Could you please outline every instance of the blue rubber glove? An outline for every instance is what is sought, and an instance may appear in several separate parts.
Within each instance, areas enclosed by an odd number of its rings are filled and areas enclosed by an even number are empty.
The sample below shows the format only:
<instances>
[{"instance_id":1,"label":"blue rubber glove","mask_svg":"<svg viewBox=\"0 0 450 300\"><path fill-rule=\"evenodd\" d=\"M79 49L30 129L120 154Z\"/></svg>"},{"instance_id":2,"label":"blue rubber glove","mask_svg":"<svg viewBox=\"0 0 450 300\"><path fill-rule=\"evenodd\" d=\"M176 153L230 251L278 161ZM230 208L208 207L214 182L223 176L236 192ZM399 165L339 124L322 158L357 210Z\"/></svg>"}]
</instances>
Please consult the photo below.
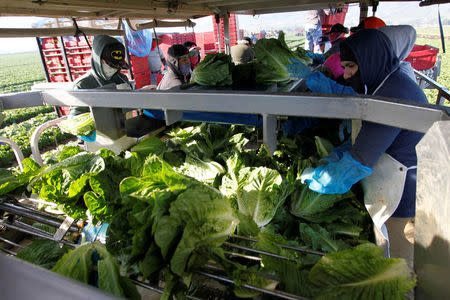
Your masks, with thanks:
<instances>
[{"instance_id":1,"label":"blue rubber glove","mask_svg":"<svg viewBox=\"0 0 450 300\"><path fill-rule=\"evenodd\" d=\"M311 190L323 194L343 194L349 191L353 184L370 175L373 171L373 169L363 165L352 157L348 152L344 152L341 159L336 162L332 162L327 165L322 165L314 169L311 168L305 169L301 176L301 182L306 183Z\"/></svg>"},{"instance_id":2,"label":"blue rubber glove","mask_svg":"<svg viewBox=\"0 0 450 300\"><path fill-rule=\"evenodd\" d=\"M89 142L94 142L96 139L96 131L94 131L91 135L87 136L76 136L79 138L84 141Z\"/></svg>"},{"instance_id":3,"label":"blue rubber glove","mask_svg":"<svg viewBox=\"0 0 450 300\"><path fill-rule=\"evenodd\" d=\"M352 146L352 145L350 140L347 140L347 141L331 150L330 155L320 160L325 161L329 163L336 162L337 162L342 159L344 151L345 152L349 152Z\"/></svg>"},{"instance_id":4,"label":"blue rubber glove","mask_svg":"<svg viewBox=\"0 0 450 300\"><path fill-rule=\"evenodd\" d=\"M311 72L310 68L303 63L298 60L294 58L290 58L292 64L288 64L287 67L287 71L290 73L290 77L299 79L301 78L305 78L311 74Z\"/></svg>"},{"instance_id":5,"label":"blue rubber glove","mask_svg":"<svg viewBox=\"0 0 450 300\"><path fill-rule=\"evenodd\" d=\"M286 136L293 136L293 135L301 133L302 131L312 127L314 125L318 123L318 121L316 118L304 117L294 117L296 118L291 118L284 122L282 126L283 135Z\"/></svg>"},{"instance_id":6,"label":"blue rubber glove","mask_svg":"<svg viewBox=\"0 0 450 300\"><path fill-rule=\"evenodd\" d=\"M306 55L312 59L313 59L313 64L323 64L325 61L324 55L319 53L315 53L307 52Z\"/></svg>"},{"instance_id":7,"label":"blue rubber glove","mask_svg":"<svg viewBox=\"0 0 450 300\"><path fill-rule=\"evenodd\" d=\"M352 127L352 121L350 120L343 120L340 125L339 128L339 138L341 142L345 140L346 133L348 134L346 135L351 135Z\"/></svg>"},{"instance_id":8,"label":"blue rubber glove","mask_svg":"<svg viewBox=\"0 0 450 300\"><path fill-rule=\"evenodd\" d=\"M347 95L357 94L352 87L342 85L331 79L327 77L321 72L314 72L307 78L306 83L307 87L313 92L317 93L338 94L336 95L349 94Z\"/></svg>"}]
</instances>

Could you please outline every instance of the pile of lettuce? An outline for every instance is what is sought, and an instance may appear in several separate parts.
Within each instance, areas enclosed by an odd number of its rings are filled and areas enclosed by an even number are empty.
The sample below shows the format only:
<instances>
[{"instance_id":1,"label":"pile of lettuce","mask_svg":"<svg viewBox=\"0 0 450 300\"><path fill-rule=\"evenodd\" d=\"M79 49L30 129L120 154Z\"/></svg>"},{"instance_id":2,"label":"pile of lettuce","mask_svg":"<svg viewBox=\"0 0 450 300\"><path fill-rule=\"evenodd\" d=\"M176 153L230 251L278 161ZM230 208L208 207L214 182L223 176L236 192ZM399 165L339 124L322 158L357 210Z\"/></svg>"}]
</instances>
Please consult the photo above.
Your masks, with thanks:
<instances>
[{"instance_id":1,"label":"pile of lettuce","mask_svg":"<svg viewBox=\"0 0 450 300\"><path fill-rule=\"evenodd\" d=\"M222 53L214 54L209 54L205 58L195 69L192 76L191 81L200 85L213 86L227 86L231 85L238 88L253 88L269 86L276 84L282 85L291 81L287 68L287 64L292 64L291 57L307 65L312 63L311 58L306 55L306 52L299 49L292 51L286 44L283 31L281 31L277 39L259 39L255 46L255 60L244 64L235 65L231 60L231 56Z\"/></svg>"},{"instance_id":2,"label":"pile of lettuce","mask_svg":"<svg viewBox=\"0 0 450 300\"><path fill-rule=\"evenodd\" d=\"M362 192L358 185L345 195L324 195L313 192L298 180L305 167L316 167L337 143L338 138L329 127L311 129L291 139L281 138L277 150L271 156L264 145L256 145L257 133L253 127L204 124L178 127L166 132L164 140L154 137L143 140L131 149L118 155L104 149L94 153L83 152L70 147L60 153L59 161L40 169L27 159L24 173L8 170L9 183L0 184L0 194L15 192L35 192L45 199L56 203L67 213L77 217L108 222L106 248L118 263L121 276L138 276L156 283L162 274L166 283L163 298L175 297L181 300L195 285L193 275L208 263L219 265L225 274L235 281L234 294L239 297L254 297L259 294L241 287L244 283L268 289L279 289L305 297L321 299L353 299L358 295L364 295L364 299L400 299L416 283L404 260L383 258L379 248L373 244L371 221L362 202ZM235 243L288 257L289 261L263 255L261 262L245 262L229 254L241 252L223 243L231 238ZM324 257L315 254L299 252L285 248L279 245L293 246L326 253ZM256 239L255 243L232 238L234 234ZM262 274L275 275L276 281Z\"/></svg>"}]
</instances>

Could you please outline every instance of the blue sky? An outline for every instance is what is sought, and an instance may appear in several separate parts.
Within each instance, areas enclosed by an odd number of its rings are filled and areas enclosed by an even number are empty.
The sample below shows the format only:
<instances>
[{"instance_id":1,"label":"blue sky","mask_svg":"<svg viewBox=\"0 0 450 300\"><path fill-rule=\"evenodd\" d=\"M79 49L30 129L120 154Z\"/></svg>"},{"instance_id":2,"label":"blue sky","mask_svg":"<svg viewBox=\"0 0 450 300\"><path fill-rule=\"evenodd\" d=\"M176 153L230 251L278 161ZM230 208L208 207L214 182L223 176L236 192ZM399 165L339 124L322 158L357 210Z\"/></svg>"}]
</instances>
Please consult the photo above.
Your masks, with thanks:
<instances>
[{"instance_id":1,"label":"blue sky","mask_svg":"<svg viewBox=\"0 0 450 300\"><path fill-rule=\"evenodd\" d=\"M438 27L437 14L438 6L419 7L419 1L415 2L397 2L381 3L378 8L376 15L381 18L388 24L392 25L403 24L408 24L422 18L428 20L428 24L434 27ZM295 24L304 19L305 12L291 12L293 13L273 14L250 16L240 15L238 21L240 28L249 31L258 31L262 29L274 28L281 29L287 25L291 24ZM37 51L36 42L34 38L0 38L0 54L31 51ZM0 17L0 28L29 28L32 24L41 18L7 17ZM195 32L213 31L211 16L195 20L197 24L195 28ZM345 25L348 26L354 26L358 24L359 10L358 5L352 5L347 15ZM446 17L450 16L450 4L440 5L441 17ZM184 28L173 28L168 30L158 29L157 32L172 31L184 32Z\"/></svg>"}]
</instances>

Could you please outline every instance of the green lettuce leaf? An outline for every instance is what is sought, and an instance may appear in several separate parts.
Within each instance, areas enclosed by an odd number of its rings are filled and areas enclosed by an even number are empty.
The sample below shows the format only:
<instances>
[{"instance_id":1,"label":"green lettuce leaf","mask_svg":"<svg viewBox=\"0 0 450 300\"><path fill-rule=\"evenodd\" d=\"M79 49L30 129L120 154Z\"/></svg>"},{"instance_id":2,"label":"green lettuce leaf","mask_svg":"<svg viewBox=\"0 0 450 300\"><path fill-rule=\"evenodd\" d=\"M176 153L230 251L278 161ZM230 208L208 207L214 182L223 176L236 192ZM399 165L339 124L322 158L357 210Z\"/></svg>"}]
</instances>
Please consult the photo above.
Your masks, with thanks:
<instances>
[{"instance_id":1,"label":"green lettuce leaf","mask_svg":"<svg viewBox=\"0 0 450 300\"><path fill-rule=\"evenodd\" d=\"M352 249L342 251L326 255L312 268L309 277L312 283L318 287L320 292L314 299L325 299L329 300L336 299L342 300L359 299L406 299L405 294L414 287L416 283L416 279L409 269L406 263L403 259L395 258L386 258L382 256L383 250L375 245L369 243L358 246Z\"/></svg>"}]
</instances>

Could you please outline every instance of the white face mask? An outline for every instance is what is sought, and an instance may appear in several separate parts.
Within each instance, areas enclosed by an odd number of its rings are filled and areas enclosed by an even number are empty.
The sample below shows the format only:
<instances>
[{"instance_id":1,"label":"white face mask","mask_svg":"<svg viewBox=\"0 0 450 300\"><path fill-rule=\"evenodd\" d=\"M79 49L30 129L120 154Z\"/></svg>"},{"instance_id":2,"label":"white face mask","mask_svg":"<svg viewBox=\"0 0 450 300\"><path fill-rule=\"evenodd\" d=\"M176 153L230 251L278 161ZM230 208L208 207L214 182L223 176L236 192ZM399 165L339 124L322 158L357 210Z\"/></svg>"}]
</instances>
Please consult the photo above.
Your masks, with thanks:
<instances>
[{"instance_id":1,"label":"white face mask","mask_svg":"<svg viewBox=\"0 0 450 300\"><path fill-rule=\"evenodd\" d=\"M108 65L104 62L103 61L101 62L102 70L103 72L106 78L106 79L110 79L113 75L119 71L119 69L113 68Z\"/></svg>"}]
</instances>

